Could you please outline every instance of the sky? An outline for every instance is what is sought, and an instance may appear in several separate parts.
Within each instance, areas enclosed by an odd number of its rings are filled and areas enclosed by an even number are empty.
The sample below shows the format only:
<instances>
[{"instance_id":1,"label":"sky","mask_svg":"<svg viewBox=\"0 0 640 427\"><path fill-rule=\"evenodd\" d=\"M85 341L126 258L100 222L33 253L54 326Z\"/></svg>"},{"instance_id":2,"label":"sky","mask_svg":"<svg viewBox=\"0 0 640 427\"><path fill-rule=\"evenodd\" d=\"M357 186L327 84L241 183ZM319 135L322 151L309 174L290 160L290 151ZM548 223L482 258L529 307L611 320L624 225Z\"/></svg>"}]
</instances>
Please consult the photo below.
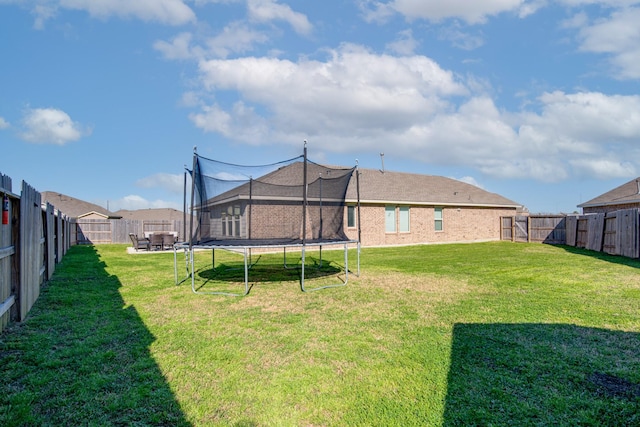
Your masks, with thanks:
<instances>
[{"instance_id":1,"label":"sky","mask_svg":"<svg viewBox=\"0 0 640 427\"><path fill-rule=\"evenodd\" d=\"M444 176L462 180L520 203L533 213L571 213L582 203L640 176L640 0L322 0L0 0L0 172L13 178L13 192L19 194L22 180L39 191L55 191L100 205L110 210L169 207L183 209L185 169L192 166L194 146L200 155L231 163L253 165L280 161L301 155L306 140L310 160L333 165L381 169Z\"/></svg>"}]
</instances>

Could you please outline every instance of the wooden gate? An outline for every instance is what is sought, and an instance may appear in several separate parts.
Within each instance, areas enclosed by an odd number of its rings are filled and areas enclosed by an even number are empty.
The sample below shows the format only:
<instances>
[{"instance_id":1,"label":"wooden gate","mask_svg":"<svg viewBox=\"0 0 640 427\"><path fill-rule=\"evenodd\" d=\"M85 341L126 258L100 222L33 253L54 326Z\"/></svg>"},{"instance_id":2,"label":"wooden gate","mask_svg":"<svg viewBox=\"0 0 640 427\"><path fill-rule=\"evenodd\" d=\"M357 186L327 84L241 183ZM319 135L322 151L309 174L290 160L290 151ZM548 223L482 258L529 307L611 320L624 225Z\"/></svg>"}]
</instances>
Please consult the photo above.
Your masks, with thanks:
<instances>
[{"instance_id":1,"label":"wooden gate","mask_svg":"<svg viewBox=\"0 0 640 427\"><path fill-rule=\"evenodd\" d=\"M508 240L516 242L528 242L529 235L528 226L528 216L516 216L514 217L506 216L501 218L501 240Z\"/></svg>"},{"instance_id":2,"label":"wooden gate","mask_svg":"<svg viewBox=\"0 0 640 427\"><path fill-rule=\"evenodd\" d=\"M514 231L514 242L528 242L529 237L528 226L528 216L515 216Z\"/></svg>"}]
</instances>

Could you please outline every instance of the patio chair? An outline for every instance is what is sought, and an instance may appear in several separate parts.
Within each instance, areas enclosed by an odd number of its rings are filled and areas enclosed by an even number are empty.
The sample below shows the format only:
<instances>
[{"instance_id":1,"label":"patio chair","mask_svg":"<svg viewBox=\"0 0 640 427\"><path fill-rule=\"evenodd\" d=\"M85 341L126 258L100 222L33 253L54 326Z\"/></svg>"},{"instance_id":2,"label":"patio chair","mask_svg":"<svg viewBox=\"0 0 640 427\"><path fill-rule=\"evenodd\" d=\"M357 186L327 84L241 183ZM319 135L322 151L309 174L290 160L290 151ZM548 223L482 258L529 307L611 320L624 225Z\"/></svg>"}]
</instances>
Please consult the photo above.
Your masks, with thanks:
<instances>
[{"instance_id":1,"label":"patio chair","mask_svg":"<svg viewBox=\"0 0 640 427\"><path fill-rule=\"evenodd\" d=\"M154 233L150 235L150 246L156 249L162 250L163 248L163 235L159 233Z\"/></svg>"},{"instance_id":2,"label":"patio chair","mask_svg":"<svg viewBox=\"0 0 640 427\"><path fill-rule=\"evenodd\" d=\"M143 249L150 250L150 240L147 238L139 238L136 234L132 233L129 233L130 238L132 242L133 247L137 252L139 248L140 249Z\"/></svg>"},{"instance_id":3,"label":"patio chair","mask_svg":"<svg viewBox=\"0 0 640 427\"><path fill-rule=\"evenodd\" d=\"M170 249L172 249L174 244L176 241L174 235L170 233L162 234L163 238L163 250L166 246Z\"/></svg>"}]
</instances>

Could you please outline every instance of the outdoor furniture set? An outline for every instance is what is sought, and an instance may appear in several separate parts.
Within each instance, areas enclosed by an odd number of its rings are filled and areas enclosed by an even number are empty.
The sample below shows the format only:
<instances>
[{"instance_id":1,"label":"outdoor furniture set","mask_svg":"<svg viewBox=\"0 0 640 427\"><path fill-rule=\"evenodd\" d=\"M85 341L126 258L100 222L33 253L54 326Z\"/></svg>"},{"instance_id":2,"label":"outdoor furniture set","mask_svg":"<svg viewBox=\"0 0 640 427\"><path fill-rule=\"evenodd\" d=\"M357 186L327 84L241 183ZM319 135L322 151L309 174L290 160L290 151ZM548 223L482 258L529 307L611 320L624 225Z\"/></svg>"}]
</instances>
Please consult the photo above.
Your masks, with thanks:
<instances>
[{"instance_id":1,"label":"outdoor furniture set","mask_svg":"<svg viewBox=\"0 0 640 427\"><path fill-rule=\"evenodd\" d=\"M177 242L177 237L176 233L166 232L155 232L153 233L148 233L148 237L140 237L133 233L129 234L133 247L137 251L140 249L144 249L148 251L153 250L157 250L172 249L174 244Z\"/></svg>"}]
</instances>

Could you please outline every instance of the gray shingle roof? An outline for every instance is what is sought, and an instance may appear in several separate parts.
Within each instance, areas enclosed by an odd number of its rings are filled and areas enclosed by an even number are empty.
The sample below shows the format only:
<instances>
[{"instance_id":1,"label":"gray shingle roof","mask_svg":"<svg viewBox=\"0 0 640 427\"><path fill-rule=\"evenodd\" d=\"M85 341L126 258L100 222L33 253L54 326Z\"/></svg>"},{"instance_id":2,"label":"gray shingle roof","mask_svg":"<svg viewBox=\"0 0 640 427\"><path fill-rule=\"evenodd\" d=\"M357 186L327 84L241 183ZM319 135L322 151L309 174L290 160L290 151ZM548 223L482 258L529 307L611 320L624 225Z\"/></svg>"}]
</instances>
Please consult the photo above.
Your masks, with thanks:
<instances>
[{"instance_id":1,"label":"gray shingle roof","mask_svg":"<svg viewBox=\"0 0 640 427\"><path fill-rule=\"evenodd\" d=\"M434 205L476 206L497 207L519 207L522 205L498 194L489 192L476 186L453 179L439 176L386 171L382 172L374 169L359 169L360 175L360 199L362 203L398 203ZM356 201L355 173L347 192L347 200L352 202Z\"/></svg>"},{"instance_id":2,"label":"gray shingle roof","mask_svg":"<svg viewBox=\"0 0 640 427\"><path fill-rule=\"evenodd\" d=\"M155 208L153 209L125 210L119 210L115 212L115 214L122 217L122 219L129 220L162 221L183 220L184 218L183 212L172 208Z\"/></svg>"},{"instance_id":3,"label":"gray shingle roof","mask_svg":"<svg viewBox=\"0 0 640 427\"><path fill-rule=\"evenodd\" d=\"M374 169L359 169L360 177L360 197L361 203L402 203L418 205L425 205L495 207L519 208L523 206L498 194L489 192L476 186L453 179L439 176L386 171L382 172ZM299 182L302 171L302 163L298 162L282 168L277 171L259 178L260 181L277 183L283 185ZM216 201L223 201L239 195L248 194L248 183L237 187L211 200ZM346 199L349 203L357 201L356 179L354 173L347 189ZM317 165L312 166L320 171L327 167ZM318 174L316 170L309 175L314 179Z\"/></svg>"},{"instance_id":4,"label":"gray shingle roof","mask_svg":"<svg viewBox=\"0 0 640 427\"><path fill-rule=\"evenodd\" d=\"M626 183L621 185L586 202L578 205L579 208L589 207L593 207L610 205L627 204L640 203L640 188L638 183L640 177L633 179Z\"/></svg>"},{"instance_id":5,"label":"gray shingle roof","mask_svg":"<svg viewBox=\"0 0 640 427\"><path fill-rule=\"evenodd\" d=\"M110 218L118 218L118 216L99 205L84 201L61 193L49 191L43 191L41 194L43 203L48 202L68 217L75 218L87 213L94 212L98 213Z\"/></svg>"}]
</instances>

